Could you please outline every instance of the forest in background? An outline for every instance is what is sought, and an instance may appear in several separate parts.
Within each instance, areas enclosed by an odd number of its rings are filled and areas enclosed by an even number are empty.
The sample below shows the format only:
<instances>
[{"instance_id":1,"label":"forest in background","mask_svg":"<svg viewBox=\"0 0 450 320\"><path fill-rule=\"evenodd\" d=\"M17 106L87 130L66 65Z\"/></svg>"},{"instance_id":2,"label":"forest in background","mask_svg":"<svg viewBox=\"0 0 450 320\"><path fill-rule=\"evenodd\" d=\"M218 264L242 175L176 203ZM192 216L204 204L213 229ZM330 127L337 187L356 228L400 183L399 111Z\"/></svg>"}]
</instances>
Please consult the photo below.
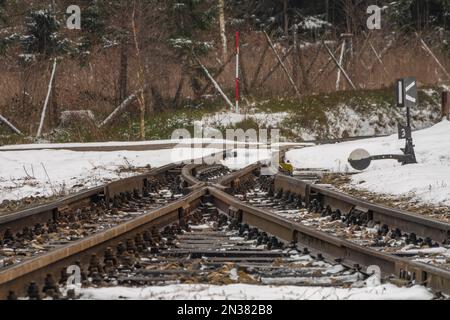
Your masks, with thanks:
<instances>
[{"instance_id":1,"label":"forest in background","mask_svg":"<svg viewBox=\"0 0 450 320\"><path fill-rule=\"evenodd\" d=\"M90 110L95 120L88 124L94 129L118 106L131 96L124 112L111 123L130 123L136 119L142 129L128 139L146 138L142 127L146 121L168 111L194 109L206 106L227 107L201 66L205 66L231 99L234 91L234 35L239 30L241 46L241 82L244 109L253 102L275 97L302 99L306 96L344 90L380 89L392 85L396 78L413 75L417 77L421 86L449 84L450 56L450 0L400 0L396 1L332 0L302 1L276 0L243 1L233 0L184 0L82 1L78 2L61 0L46 1L0 0L0 113L26 135L36 136L53 66L57 62L44 129L47 133L61 125L63 111ZM75 3L81 7L81 30L66 29L67 8ZM369 16L367 9L372 4L382 8L381 30L368 30L366 23ZM339 60L342 55L342 65L351 82L340 73L341 80L337 85L338 69L329 52ZM273 43L273 51L267 40L267 35ZM283 63L281 67L275 51Z\"/></svg>"}]
</instances>

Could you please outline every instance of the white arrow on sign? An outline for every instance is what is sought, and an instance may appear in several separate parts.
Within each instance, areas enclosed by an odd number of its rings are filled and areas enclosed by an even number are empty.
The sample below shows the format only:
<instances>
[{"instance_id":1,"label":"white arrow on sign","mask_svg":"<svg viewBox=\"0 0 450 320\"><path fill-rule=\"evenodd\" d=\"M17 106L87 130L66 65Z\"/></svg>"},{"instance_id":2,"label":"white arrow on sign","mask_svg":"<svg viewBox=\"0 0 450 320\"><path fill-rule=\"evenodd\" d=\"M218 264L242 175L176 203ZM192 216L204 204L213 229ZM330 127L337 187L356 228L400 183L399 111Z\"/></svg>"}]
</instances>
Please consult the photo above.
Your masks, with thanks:
<instances>
[{"instance_id":1,"label":"white arrow on sign","mask_svg":"<svg viewBox=\"0 0 450 320\"><path fill-rule=\"evenodd\" d=\"M397 82L398 88L398 101L399 99L398 103L399 105L403 105L403 80L402 82L401 80Z\"/></svg>"},{"instance_id":2,"label":"white arrow on sign","mask_svg":"<svg viewBox=\"0 0 450 320\"><path fill-rule=\"evenodd\" d=\"M407 94L406 95L405 99L411 102L416 103L416 98L412 97ZM416 85L416 83L414 80L410 85L406 87L405 91L407 92L411 89Z\"/></svg>"}]
</instances>

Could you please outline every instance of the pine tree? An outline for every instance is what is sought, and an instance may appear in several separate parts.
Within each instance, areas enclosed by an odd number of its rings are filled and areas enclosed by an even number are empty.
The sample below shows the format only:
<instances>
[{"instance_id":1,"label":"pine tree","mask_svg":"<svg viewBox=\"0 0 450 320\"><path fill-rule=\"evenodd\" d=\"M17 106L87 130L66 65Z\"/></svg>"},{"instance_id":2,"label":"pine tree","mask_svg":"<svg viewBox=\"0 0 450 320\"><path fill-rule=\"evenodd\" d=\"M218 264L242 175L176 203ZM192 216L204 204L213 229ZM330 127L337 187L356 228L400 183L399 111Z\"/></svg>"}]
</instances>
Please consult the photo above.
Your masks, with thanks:
<instances>
[{"instance_id":1,"label":"pine tree","mask_svg":"<svg viewBox=\"0 0 450 320\"><path fill-rule=\"evenodd\" d=\"M172 32L169 41L173 48L182 54L193 52L200 54L206 53L211 48L212 44L210 41L202 41L199 37L200 32L208 31L212 26L216 19L218 11L217 5L213 1L207 0L169 0L169 18L172 22Z\"/></svg>"},{"instance_id":2,"label":"pine tree","mask_svg":"<svg viewBox=\"0 0 450 320\"><path fill-rule=\"evenodd\" d=\"M202 87L200 79L204 79L204 74L198 67L192 55L201 56L209 52L214 47L214 43L210 38L202 39L202 33L208 33L216 21L218 14L218 6L216 0L170 0L167 7L170 32L169 39L169 43L182 63L182 78L177 92L180 92L185 77L189 77L191 87L197 97ZM178 103L175 98L175 105Z\"/></svg>"},{"instance_id":3,"label":"pine tree","mask_svg":"<svg viewBox=\"0 0 450 320\"><path fill-rule=\"evenodd\" d=\"M60 28L60 23L50 9L39 10L32 11L25 17L25 31L21 42L24 53L29 54L37 54L46 57L52 56L64 52L68 49L66 39L62 39L58 32Z\"/></svg>"},{"instance_id":4,"label":"pine tree","mask_svg":"<svg viewBox=\"0 0 450 320\"><path fill-rule=\"evenodd\" d=\"M6 23L6 17L5 8L6 0L0 0L0 26L5 23Z\"/></svg>"},{"instance_id":5,"label":"pine tree","mask_svg":"<svg viewBox=\"0 0 450 320\"><path fill-rule=\"evenodd\" d=\"M107 40L104 35L106 34L106 19L105 12L103 9L103 1L93 1L88 4L87 7L82 8L82 27L81 31L82 35L78 41L78 46L80 57L83 60L87 58L88 54L93 47L97 45L104 45Z\"/></svg>"},{"instance_id":6,"label":"pine tree","mask_svg":"<svg viewBox=\"0 0 450 320\"><path fill-rule=\"evenodd\" d=\"M3 27L7 20L6 17L5 8L6 0L0 0L0 31L2 31ZM5 37L1 36L0 37L0 55L3 55L5 52L8 44L8 40Z\"/></svg>"}]
</instances>

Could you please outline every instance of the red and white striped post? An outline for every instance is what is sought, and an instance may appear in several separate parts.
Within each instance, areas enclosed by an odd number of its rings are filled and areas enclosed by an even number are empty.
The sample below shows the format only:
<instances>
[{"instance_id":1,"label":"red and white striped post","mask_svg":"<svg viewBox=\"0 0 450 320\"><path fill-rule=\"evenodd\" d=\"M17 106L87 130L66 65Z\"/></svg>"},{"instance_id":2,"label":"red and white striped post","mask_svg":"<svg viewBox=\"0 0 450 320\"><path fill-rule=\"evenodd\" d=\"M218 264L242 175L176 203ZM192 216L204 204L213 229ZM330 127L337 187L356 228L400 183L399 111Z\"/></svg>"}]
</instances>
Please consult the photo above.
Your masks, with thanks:
<instances>
[{"instance_id":1,"label":"red and white striped post","mask_svg":"<svg viewBox=\"0 0 450 320\"><path fill-rule=\"evenodd\" d=\"M239 80L240 82L239 75L239 57L240 53L239 44L239 32L236 32L236 79L235 77L236 85L235 89L236 101L235 112L238 113L239 113L239 98L240 100L239 93Z\"/></svg>"}]
</instances>

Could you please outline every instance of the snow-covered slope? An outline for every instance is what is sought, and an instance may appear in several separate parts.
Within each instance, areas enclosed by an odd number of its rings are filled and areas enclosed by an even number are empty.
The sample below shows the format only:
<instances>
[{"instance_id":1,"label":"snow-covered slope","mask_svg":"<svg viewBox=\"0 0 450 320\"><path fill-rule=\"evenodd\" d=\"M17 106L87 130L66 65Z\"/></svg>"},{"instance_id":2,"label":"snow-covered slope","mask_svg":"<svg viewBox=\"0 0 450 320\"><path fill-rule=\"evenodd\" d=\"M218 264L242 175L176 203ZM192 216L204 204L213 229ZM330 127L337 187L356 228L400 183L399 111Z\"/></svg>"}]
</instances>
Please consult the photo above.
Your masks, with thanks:
<instances>
[{"instance_id":1,"label":"snow-covered slope","mask_svg":"<svg viewBox=\"0 0 450 320\"><path fill-rule=\"evenodd\" d=\"M401 166L398 162L390 160L374 161L367 170L352 177L352 184L360 188L379 193L394 195L411 196L415 199L428 203L450 205L450 122L445 120L430 128L414 132L413 135L418 163L413 165ZM289 152L287 156L296 168L324 168L336 172L356 172L349 165L347 160L351 152L358 148L366 149L371 155L382 154L400 154L405 144L404 140L398 140L397 134L393 136L348 142L330 145L322 145Z\"/></svg>"},{"instance_id":2,"label":"snow-covered slope","mask_svg":"<svg viewBox=\"0 0 450 320\"><path fill-rule=\"evenodd\" d=\"M245 114L229 112L221 112L215 114L204 116L202 120L198 122L208 127L219 128L221 127L230 128L239 123L247 119L251 119L258 123L262 127L279 127L280 123L289 116L288 112L267 113L263 112L258 112Z\"/></svg>"}]
</instances>

